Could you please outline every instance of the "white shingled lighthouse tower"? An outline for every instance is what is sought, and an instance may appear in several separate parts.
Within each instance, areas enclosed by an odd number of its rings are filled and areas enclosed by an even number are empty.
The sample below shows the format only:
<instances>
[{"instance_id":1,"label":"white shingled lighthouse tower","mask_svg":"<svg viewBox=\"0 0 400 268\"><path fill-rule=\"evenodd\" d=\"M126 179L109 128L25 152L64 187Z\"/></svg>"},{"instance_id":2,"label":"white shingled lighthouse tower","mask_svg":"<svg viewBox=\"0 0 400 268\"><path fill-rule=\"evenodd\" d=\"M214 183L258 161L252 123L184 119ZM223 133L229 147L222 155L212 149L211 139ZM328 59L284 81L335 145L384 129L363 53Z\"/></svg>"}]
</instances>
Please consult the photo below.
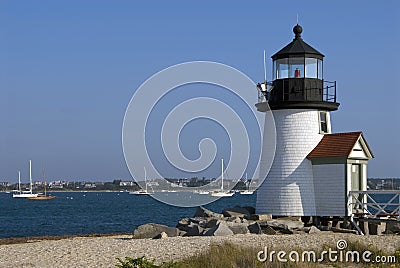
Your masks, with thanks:
<instances>
[{"instance_id":1,"label":"white shingled lighthouse tower","mask_svg":"<svg viewBox=\"0 0 400 268\"><path fill-rule=\"evenodd\" d=\"M346 192L355 187L352 183L351 165L353 160L363 166L358 170L365 170L362 174L354 175L355 181L359 178L358 191L366 188L366 162L373 156L360 132L344 133L333 142L344 142L347 150L335 151L335 146L326 152L322 149L322 153L310 155L312 151L317 150L324 137L330 137L331 131L330 112L338 109L339 104L336 100L336 82L327 82L323 76L323 61L324 55L306 43L301 37L302 27L297 24L293 29L295 36L293 41L272 56L273 64L273 81L257 85L262 97L256 105L258 111L263 112L271 110L275 121L276 129L276 150L275 157L268 175L258 190L256 207L257 213L266 213L278 216L323 216L346 215ZM362 148L364 155L358 158L350 155L354 147ZM263 151L268 149L268 137L264 137ZM332 146L324 141L323 146ZM332 143L332 137L327 141ZM330 199L330 192L334 195Z\"/></svg>"}]
</instances>

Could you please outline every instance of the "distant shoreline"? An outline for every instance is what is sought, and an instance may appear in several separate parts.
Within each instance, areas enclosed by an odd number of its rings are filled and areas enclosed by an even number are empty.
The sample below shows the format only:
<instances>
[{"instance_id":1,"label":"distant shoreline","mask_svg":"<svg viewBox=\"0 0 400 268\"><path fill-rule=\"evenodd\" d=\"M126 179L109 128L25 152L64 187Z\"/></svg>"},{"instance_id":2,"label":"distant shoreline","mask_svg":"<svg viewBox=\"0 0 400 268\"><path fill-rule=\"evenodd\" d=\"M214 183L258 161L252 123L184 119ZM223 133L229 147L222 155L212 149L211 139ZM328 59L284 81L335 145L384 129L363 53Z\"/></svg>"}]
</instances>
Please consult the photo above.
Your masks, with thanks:
<instances>
[{"instance_id":1,"label":"distant shoreline","mask_svg":"<svg viewBox=\"0 0 400 268\"><path fill-rule=\"evenodd\" d=\"M47 190L47 193L67 192L76 192L80 193L93 192L105 192L122 193L120 192L124 193L124 192L128 193L131 191L117 190ZM7 191L2 190L0 193L12 193L13 190ZM42 191L37 191L40 192Z\"/></svg>"}]
</instances>

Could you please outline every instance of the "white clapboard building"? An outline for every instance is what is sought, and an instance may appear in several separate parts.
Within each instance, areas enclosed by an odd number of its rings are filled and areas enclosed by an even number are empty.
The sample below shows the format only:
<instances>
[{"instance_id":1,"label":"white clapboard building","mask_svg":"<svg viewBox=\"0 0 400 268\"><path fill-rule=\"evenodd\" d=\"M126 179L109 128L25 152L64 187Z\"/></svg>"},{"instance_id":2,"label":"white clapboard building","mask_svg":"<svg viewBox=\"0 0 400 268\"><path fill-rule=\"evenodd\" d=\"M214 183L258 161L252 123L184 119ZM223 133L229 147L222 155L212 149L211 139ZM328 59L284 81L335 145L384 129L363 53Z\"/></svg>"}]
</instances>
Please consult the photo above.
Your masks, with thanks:
<instances>
[{"instance_id":1,"label":"white clapboard building","mask_svg":"<svg viewBox=\"0 0 400 268\"><path fill-rule=\"evenodd\" d=\"M367 163L373 156L362 132L337 133L331 134L330 112L338 109L339 105L336 98L336 82L327 82L323 76L323 61L324 55L307 44L301 37L302 28L299 24L292 29L296 36L289 44L272 56L273 64L273 81L256 85L263 96L256 105L259 112L272 111L276 127L276 152L271 168L266 178L257 191L256 213L266 213L278 216L346 216L346 202L348 191L353 190L366 190L367 184ZM268 137L264 137L263 151L268 150L270 144Z\"/></svg>"}]
</instances>

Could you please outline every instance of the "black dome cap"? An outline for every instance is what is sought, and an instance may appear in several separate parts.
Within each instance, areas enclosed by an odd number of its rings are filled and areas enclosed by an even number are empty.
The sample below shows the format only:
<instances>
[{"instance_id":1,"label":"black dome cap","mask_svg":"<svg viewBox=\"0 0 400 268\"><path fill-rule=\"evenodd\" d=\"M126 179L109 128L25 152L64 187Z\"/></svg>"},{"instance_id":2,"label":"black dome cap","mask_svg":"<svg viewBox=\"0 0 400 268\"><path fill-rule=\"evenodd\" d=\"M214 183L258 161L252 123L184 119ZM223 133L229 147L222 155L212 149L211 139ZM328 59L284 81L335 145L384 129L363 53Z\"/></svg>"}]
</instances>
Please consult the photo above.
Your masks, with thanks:
<instances>
[{"instance_id":1,"label":"black dome cap","mask_svg":"<svg viewBox=\"0 0 400 268\"><path fill-rule=\"evenodd\" d=\"M284 58L295 57L310 57L319 59L323 59L324 55L306 43L301 37L301 33L303 32L303 28L298 24L293 27L293 31L295 35L295 37L292 42L287 45L275 54L272 57L273 60Z\"/></svg>"}]
</instances>

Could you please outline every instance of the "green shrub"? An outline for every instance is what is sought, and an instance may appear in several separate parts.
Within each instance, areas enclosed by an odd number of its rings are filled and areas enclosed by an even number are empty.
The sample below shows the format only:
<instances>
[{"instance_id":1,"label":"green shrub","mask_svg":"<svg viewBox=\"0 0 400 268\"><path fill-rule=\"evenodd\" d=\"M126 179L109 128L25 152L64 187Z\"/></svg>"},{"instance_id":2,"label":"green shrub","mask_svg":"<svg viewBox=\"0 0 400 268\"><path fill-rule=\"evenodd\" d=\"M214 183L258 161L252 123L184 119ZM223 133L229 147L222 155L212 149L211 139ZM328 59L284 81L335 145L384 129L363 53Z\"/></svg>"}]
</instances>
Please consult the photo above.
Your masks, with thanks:
<instances>
[{"instance_id":1,"label":"green shrub","mask_svg":"<svg viewBox=\"0 0 400 268\"><path fill-rule=\"evenodd\" d=\"M117 258L117 260L121 263L116 265L119 268L154 268L159 267L154 264L154 260L147 260L145 256L142 256L142 257L134 259L129 257L125 257L125 260L120 259L122 258Z\"/></svg>"},{"instance_id":2,"label":"green shrub","mask_svg":"<svg viewBox=\"0 0 400 268\"><path fill-rule=\"evenodd\" d=\"M122 258L118 258L116 259L120 262L116 266L116 267L121 268L179 268L178 264L174 262L165 262L160 265L156 265L154 259L152 260L148 260L145 256L141 256L143 257L132 259L134 258L126 257L125 256L125 260L120 259Z\"/></svg>"}]
</instances>

